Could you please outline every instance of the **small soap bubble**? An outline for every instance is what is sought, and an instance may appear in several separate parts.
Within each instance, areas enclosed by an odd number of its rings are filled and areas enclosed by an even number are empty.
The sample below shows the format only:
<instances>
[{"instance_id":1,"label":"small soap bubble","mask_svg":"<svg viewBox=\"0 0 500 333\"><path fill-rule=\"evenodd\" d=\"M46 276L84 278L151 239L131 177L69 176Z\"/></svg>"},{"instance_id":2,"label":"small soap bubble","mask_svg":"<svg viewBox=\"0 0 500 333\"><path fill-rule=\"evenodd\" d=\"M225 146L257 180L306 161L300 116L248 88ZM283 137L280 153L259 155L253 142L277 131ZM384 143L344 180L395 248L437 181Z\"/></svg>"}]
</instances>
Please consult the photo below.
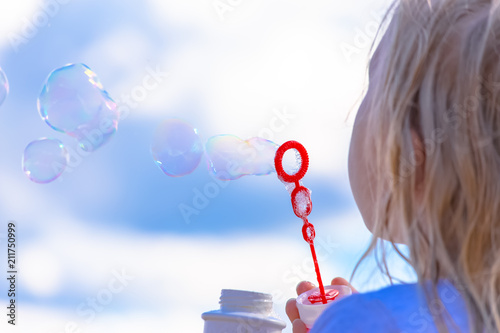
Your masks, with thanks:
<instances>
[{"instance_id":1,"label":"small soap bubble","mask_svg":"<svg viewBox=\"0 0 500 333\"><path fill-rule=\"evenodd\" d=\"M42 184L51 182L58 178L64 171L67 165L68 157L68 153L62 142L56 139L42 138L31 142L25 148L22 161L22 167L25 174L31 181Z\"/></svg>"},{"instance_id":2,"label":"small soap bubble","mask_svg":"<svg viewBox=\"0 0 500 333\"><path fill-rule=\"evenodd\" d=\"M237 179L245 175L266 175L275 171L274 158L278 145L271 141L256 137L247 140L243 140L233 135L217 135L209 139L206 145L206 151L211 172L218 178L222 180L232 180Z\"/></svg>"},{"instance_id":3,"label":"small soap bubble","mask_svg":"<svg viewBox=\"0 0 500 333\"><path fill-rule=\"evenodd\" d=\"M291 195L292 199L292 204L294 212L298 218L302 218L307 217L311 212L312 208L311 193L309 189L305 187L301 186L293 190Z\"/></svg>"},{"instance_id":4,"label":"small soap bubble","mask_svg":"<svg viewBox=\"0 0 500 333\"><path fill-rule=\"evenodd\" d=\"M306 222L308 223L304 223L302 231L303 233L303 237L305 241L311 244L313 244L315 236L315 231L314 226L310 223Z\"/></svg>"},{"instance_id":5,"label":"small soap bubble","mask_svg":"<svg viewBox=\"0 0 500 333\"><path fill-rule=\"evenodd\" d=\"M2 105L6 98L9 92L9 84L5 72L0 67L0 105Z\"/></svg>"},{"instance_id":6,"label":"small soap bubble","mask_svg":"<svg viewBox=\"0 0 500 333\"><path fill-rule=\"evenodd\" d=\"M156 163L167 176L177 177L186 175L194 171L199 164L203 153L203 145L196 129L189 124L179 119L169 119L160 124L155 131L151 148L152 155Z\"/></svg>"},{"instance_id":7,"label":"small soap bubble","mask_svg":"<svg viewBox=\"0 0 500 333\"><path fill-rule=\"evenodd\" d=\"M290 149L284 153L282 162L283 168L286 173L290 175L294 175L295 174L299 171L302 161L299 152L295 149Z\"/></svg>"},{"instance_id":8,"label":"small soap bubble","mask_svg":"<svg viewBox=\"0 0 500 333\"><path fill-rule=\"evenodd\" d=\"M92 151L100 147L107 142L117 130L119 116L115 103L104 89L97 76L90 68L83 64L71 64L52 71L46 81L38 99L38 110L43 120L52 128L76 138L83 149L87 151Z\"/></svg>"}]
</instances>

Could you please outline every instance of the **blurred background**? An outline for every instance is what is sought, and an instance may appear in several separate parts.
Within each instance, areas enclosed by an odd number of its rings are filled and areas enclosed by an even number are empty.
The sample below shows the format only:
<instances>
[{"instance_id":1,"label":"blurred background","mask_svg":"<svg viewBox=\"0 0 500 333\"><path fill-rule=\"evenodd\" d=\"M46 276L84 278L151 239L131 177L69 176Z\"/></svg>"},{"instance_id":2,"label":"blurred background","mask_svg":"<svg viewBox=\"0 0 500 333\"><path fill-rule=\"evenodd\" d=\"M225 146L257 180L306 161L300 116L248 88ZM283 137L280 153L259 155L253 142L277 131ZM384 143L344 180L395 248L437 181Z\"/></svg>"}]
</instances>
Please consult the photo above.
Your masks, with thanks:
<instances>
[{"instance_id":1,"label":"blurred background","mask_svg":"<svg viewBox=\"0 0 500 333\"><path fill-rule=\"evenodd\" d=\"M195 125L203 141L216 134L232 134L244 139L260 135L279 144L292 139L303 143L310 155L310 169L302 182L312 190L313 209L309 219L316 227L316 246L324 282L336 276L348 277L371 239L353 200L348 181L347 155L354 116L367 83L366 74L371 42L390 1L385 0L348 2L283 0L21 0L0 2L0 63L10 82L10 93L0 108L0 270L7 275L5 248L8 222L14 220L17 226L18 260L17 326L6 324L7 280L0 281L1 331L54 333L79 332L203 332L202 312L217 309L221 289L241 289L273 293L275 313L288 323L285 332L292 332L284 311L286 300L295 296L295 285L302 280L316 281L309 247L301 235L302 222L293 214L289 195L275 173L265 176L247 176L227 183L210 177L205 158L192 174L178 178L167 177L154 163L150 150L154 130L162 121L175 116ZM92 154L80 154L75 140L50 128L38 114L36 100L50 71L69 63L84 63L92 69L116 103L127 109L112 140ZM28 142L43 137L58 138L68 147L73 163L61 177L48 185L31 182L22 172L21 157ZM372 257L363 264L352 283L361 291L375 290L389 284L377 271ZM414 278L411 270L395 257L392 263L394 274L410 282ZM156 80L154 87L143 85L153 76Z\"/></svg>"}]
</instances>

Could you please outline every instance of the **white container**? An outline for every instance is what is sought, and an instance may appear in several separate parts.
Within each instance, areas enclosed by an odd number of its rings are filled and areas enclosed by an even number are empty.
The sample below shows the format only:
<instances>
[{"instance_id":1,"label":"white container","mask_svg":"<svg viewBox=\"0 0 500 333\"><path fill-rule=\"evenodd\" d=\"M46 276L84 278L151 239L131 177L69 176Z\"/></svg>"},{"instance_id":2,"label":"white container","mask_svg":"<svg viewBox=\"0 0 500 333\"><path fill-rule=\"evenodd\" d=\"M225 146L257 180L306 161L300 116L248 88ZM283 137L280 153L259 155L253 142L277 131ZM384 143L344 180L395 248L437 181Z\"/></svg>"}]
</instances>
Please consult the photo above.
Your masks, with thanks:
<instances>
[{"instance_id":1,"label":"white container","mask_svg":"<svg viewBox=\"0 0 500 333\"><path fill-rule=\"evenodd\" d=\"M323 311L330 305L343 298L352 294L352 290L348 286L342 285L330 285L324 287L326 292L326 290L335 289L339 291L339 293L335 300L331 301L326 304L320 303L311 304L308 298L310 295L316 292L320 292L318 287L303 293L297 297L296 302L300 317L308 329L312 328L313 324Z\"/></svg>"},{"instance_id":2,"label":"white container","mask_svg":"<svg viewBox=\"0 0 500 333\"><path fill-rule=\"evenodd\" d=\"M202 317L205 321L203 333L281 333L286 326L286 323L279 319L272 316L273 309L272 296L270 294L238 290L222 289L219 303L221 309L203 313Z\"/></svg>"}]
</instances>

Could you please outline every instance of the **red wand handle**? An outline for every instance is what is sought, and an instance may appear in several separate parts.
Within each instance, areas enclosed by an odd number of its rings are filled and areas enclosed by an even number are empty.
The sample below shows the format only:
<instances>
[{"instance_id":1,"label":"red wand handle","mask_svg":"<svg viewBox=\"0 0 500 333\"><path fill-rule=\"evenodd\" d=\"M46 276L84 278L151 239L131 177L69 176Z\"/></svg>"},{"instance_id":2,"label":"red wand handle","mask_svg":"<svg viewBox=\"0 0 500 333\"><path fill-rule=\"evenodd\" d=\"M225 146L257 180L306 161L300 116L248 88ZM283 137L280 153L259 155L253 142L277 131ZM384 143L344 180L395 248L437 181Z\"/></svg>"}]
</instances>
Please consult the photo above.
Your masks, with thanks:
<instances>
[{"instance_id":1,"label":"red wand handle","mask_svg":"<svg viewBox=\"0 0 500 333\"><path fill-rule=\"evenodd\" d=\"M304 177L308 169L309 163L309 158L306 150L303 145L295 141L288 141L279 147L275 156L275 167L278 177L281 181L294 184L295 186L291 194L291 202L295 215L303 220L304 224L302 228L303 239L310 244L310 246L318 282L322 300L325 305L327 302L324 287L321 277L314 244L315 232L314 226L308 221L307 216L311 213L312 207L312 203L310 195L310 190L300 184L300 180ZM291 175L285 172L283 165L283 157L286 151L291 149L294 149L298 151L301 159L301 164L299 170L295 173Z\"/></svg>"}]
</instances>

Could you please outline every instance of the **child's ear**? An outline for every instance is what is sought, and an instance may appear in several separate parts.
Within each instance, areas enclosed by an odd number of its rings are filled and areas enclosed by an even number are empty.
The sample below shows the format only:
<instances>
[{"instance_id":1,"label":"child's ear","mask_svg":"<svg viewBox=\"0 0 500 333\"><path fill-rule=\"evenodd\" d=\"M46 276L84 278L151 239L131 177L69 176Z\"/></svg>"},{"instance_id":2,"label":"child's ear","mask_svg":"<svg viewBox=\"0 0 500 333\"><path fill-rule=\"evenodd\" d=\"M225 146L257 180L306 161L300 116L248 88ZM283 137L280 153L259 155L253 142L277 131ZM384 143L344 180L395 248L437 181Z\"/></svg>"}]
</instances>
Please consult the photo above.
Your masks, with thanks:
<instances>
[{"instance_id":1,"label":"child's ear","mask_svg":"<svg viewBox=\"0 0 500 333\"><path fill-rule=\"evenodd\" d=\"M415 184L416 194L417 198L420 198L421 193L423 186L425 176L425 165L426 155L424 146L423 141L421 136L416 129L412 128L411 130L411 135L414 153L415 154L414 158L415 166L414 164L415 178Z\"/></svg>"}]
</instances>

